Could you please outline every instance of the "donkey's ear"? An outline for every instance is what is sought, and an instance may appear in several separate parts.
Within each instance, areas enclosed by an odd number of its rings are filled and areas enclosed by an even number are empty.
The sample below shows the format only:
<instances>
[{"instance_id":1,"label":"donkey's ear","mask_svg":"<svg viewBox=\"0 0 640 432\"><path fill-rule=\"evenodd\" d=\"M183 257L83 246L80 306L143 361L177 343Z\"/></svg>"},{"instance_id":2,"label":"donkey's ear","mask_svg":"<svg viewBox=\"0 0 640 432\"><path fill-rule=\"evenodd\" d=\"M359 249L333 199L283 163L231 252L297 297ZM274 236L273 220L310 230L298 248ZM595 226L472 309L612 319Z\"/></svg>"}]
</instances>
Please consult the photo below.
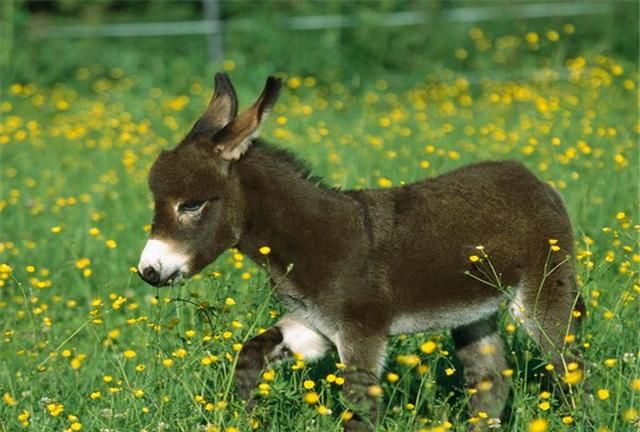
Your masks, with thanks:
<instances>
[{"instance_id":1,"label":"donkey's ear","mask_svg":"<svg viewBox=\"0 0 640 432\"><path fill-rule=\"evenodd\" d=\"M215 78L215 91L206 110L194 126L193 130L199 132L216 132L222 129L236 117L238 105L236 93L230 80L227 74L223 73L216 73Z\"/></svg>"},{"instance_id":2,"label":"donkey's ear","mask_svg":"<svg viewBox=\"0 0 640 432\"><path fill-rule=\"evenodd\" d=\"M262 121L271 109L277 100L282 83L281 79L270 76L267 80L261 95L258 99L251 107L241 114L228 124L213 137L213 140L216 144L215 150L219 152L223 159L230 161L239 159L248 148L252 140L258 136L258 130Z\"/></svg>"}]
</instances>

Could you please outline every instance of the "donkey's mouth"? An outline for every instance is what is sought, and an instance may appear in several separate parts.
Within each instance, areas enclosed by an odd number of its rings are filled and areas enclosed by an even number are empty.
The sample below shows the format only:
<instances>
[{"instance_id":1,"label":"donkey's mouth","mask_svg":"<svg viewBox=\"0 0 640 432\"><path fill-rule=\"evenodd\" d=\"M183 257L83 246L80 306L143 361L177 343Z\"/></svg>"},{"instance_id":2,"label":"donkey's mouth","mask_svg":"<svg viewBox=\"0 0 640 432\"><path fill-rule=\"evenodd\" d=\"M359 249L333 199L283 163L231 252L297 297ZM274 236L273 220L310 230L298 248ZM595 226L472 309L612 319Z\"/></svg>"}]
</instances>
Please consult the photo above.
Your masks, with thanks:
<instances>
[{"instance_id":1,"label":"donkey's mouth","mask_svg":"<svg viewBox=\"0 0 640 432\"><path fill-rule=\"evenodd\" d=\"M185 274L181 269L177 269L166 278L161 280L159 273L152 271L146 270L141 272L139 269L137 272L140 278L150 285L157 287L172 285L176 284L184 278Z\"/></svg>"},{"instance_id":2,"label":"donkey's mouth","mask_svg":"<svg viewBox=\"0 0 640 432\"><path fill-rule=\"evenodd\" d=\"M167 280L162 284L165 285L172 285L176 284L182 280L184 279L185 273L179 269L178 269L170 275L169 276Z\"/></svg>"}]
</instances>

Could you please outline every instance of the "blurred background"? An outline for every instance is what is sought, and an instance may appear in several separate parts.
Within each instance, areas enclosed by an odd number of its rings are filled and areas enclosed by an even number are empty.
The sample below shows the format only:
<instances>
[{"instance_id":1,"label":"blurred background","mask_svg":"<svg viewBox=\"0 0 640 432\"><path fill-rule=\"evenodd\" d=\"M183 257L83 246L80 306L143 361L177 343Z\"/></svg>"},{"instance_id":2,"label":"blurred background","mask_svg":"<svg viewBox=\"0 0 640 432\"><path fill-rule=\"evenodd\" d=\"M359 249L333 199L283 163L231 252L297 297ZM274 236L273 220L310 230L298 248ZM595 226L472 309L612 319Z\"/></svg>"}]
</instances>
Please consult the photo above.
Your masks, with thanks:
<instances>
[{"instance_id":1,"label":"blurred background","mask_svg":"<svg viewBox=\"0 0 640 432\"><path fill-rule=\"evenodd\" d=\"M187 90L193 75L208 76L227 60L226 68L259 80L267 73L285 71L291 75L312 75L323 81L339 81L356 89L366 80L387 79L398 84L415 82L415 78L449 69L459 73L472 72L471 80L484 77L511 79L531 78L537 68L561 68L567 59L582 55L608 54L636 63L638 51L638 1L504 1L400 0L354 1L333 0L313 1L146 0L134 1L108 0L54 0L50 1L6 0L2 2L2 76L4 82L28 82L43 85L66 80L82 66L100 65L108 71L114 69L153 85Z\"/></svg>"}]
</instances>

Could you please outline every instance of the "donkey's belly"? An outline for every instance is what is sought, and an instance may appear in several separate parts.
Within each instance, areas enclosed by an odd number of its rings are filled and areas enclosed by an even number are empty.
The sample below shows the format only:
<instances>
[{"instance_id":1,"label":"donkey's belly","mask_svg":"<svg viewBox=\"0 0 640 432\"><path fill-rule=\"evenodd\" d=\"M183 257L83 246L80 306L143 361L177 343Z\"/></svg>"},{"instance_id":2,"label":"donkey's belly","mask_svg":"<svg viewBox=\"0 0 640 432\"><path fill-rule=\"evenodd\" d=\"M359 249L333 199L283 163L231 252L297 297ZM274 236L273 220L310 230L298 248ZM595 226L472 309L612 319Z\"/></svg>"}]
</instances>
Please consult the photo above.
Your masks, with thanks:
<instances>
[{"instance_id":1,"label":"donkey's belly","mask_svg":"<svg viewBox=\"0 0 640 432\"><path fill-rule=\"evenodd\" d=\"M390 332L393 335L433 330L453 328L474 322L496 311L502 298L501 296L497 296L475 303L463 303L446 306L436 306L432 308L425 308L419 311L414 311L397 314L392 322Z\"/></svg>"}]
</instances>

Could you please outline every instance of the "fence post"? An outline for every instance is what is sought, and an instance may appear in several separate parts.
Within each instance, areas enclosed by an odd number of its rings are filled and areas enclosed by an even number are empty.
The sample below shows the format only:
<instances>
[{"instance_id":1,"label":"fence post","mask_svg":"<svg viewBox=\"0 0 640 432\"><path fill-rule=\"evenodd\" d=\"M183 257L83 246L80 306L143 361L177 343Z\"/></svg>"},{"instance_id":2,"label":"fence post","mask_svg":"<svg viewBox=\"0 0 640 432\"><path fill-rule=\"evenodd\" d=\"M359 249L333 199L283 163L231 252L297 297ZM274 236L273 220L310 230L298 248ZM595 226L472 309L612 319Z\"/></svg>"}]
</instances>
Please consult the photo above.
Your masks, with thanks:
<instances>
[{"instance_id":1,"label":"fence post","mask_svg":"<svg viewBox=\"0 0 640 432\"><path fill-rule=\"evenodd\" d=\"M221 62L224 56L222 34L223 27L219 12L219 0L203 0L204 13L206 21L218 23L215 31L208 32L207 39L208 37L208 46L209 60L212 62Z\"/></svg>"}]
</instances>

